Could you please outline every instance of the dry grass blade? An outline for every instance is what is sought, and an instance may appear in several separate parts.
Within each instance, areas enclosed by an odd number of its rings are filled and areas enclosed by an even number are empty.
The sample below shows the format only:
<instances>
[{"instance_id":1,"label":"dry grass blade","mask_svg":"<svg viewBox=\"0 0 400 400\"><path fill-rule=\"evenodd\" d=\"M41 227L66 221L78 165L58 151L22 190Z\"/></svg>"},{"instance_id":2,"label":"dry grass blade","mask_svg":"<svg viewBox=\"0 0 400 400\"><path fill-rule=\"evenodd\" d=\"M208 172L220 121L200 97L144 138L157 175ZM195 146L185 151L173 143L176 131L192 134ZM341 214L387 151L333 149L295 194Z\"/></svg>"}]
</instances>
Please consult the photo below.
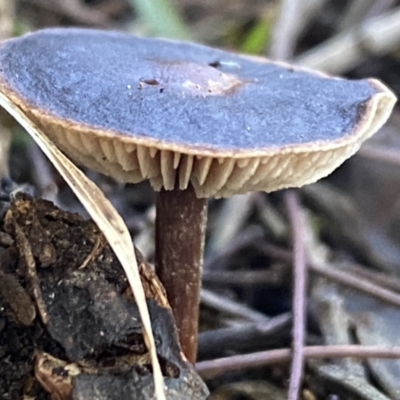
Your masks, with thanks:
<instances>
[{"instance_id":1,"label":"dry grass blade","mask_svg":"<svg viewBox=\"0 0 400 400\"><path fill-rule=\"evenodd\" d=\"M160 366L158 361L151 322L143 288L141 282L133 245L129 232L123 220L112 205L97 186L87 178L47 137L39 128L35 126L15 104L0 92L0 105L17 120L20 125L27 131L36 142L71 188L105 236L121 264L126 274L136 300L143 325L145 341L151 355L154 378L155 391L157 400L165 400L164 384Z\"/></svg>"}]
</instances>

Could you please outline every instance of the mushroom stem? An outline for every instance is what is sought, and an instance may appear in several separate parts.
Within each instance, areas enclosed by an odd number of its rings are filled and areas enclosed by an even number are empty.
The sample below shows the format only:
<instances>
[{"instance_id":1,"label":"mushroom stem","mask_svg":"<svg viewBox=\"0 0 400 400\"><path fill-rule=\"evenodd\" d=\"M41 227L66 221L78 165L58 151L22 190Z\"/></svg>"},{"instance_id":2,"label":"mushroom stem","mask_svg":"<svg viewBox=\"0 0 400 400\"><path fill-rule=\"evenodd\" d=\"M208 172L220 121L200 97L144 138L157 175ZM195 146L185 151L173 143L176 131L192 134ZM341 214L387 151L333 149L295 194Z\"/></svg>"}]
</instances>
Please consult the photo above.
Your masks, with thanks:
<instances>
[{"instance_id":1,"label":"mushroom stem","mask_svg":"<svg viewBox=\"0 0 400 400\"><path fill-rule=\"evenodd\" d=\"M196 361L201 279L207 211L207 199L198 199L194 189L191 185L187 190L176 189L169 191L162 189L159 194L157 202L156 227L156 271L167 292L167 296L172 308L178 329L182 349L189 361L193 363Z\"/></svg>"}]
</instances>

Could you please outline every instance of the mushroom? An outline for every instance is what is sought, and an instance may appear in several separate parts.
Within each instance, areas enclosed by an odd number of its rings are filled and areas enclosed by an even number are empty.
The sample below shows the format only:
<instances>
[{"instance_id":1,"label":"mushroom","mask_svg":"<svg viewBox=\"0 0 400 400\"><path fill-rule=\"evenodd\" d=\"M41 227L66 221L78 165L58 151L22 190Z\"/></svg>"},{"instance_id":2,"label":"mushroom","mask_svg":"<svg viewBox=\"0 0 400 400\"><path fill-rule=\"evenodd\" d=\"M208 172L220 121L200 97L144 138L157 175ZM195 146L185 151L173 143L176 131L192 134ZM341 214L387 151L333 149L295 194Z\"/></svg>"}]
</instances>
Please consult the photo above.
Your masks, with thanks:
<instances>
[{"instance_id":1,"label":"mushroom","mask_svg":"<svg viewBox=\"0 0 400 400\"><path fill-rule=\"evenodd\" d=\"M357 151L362 143L380 128L388 118L397 99L382 83L374 79L353 81L329 77L321 73L255 57L240 55L192 43L135 37L121 33L79 29L48 29L4 42L0 49L0 90L22 109L31 120L46 132L56 145L75 161L120 180L133 183L148 179L153 188L158 191L156 229L156 269L164 285L176 319L183 350L190 361L194 362L196 357L199 298L207 203L209 197L224 197L251 191L270 191L307 184L326 176Z\"/></svg>"}]
</instances>

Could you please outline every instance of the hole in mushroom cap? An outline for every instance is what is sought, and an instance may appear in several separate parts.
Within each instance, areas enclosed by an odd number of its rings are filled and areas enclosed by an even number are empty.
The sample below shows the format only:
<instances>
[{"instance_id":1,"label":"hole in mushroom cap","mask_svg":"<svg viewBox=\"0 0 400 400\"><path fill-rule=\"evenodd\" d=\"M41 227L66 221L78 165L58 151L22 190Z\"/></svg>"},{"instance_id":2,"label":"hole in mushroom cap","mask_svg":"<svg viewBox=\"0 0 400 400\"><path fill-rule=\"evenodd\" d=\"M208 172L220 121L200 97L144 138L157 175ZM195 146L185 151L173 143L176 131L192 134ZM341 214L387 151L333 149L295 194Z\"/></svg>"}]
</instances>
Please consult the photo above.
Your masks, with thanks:
<instances>
[{"instance_id":1,"label":"hole in mushroom cap","mask_svg":"<svg viewBox=\"0 0 400 400\"><path fill-rule=\"evenodd\" d=\"M139 81L140 83L148 85L153 86L159 85L159 82L155 79L149 79L141 78Z\"/></svg>"},{"instance_id":2,"label":"hole in mushroom cap","mask_svg":"<svg viewBox=\"0 0 400 400\"><path fill-rule=\"evenodd\" d=\"M238 69L241 67L239 63L232 61L223 61L218 60L208 63L208 66L215 68L226 67L230 68L234 68Z\"/></svg>"},{"instance_id":3,"label":"hole in mushroom cap","mask_svg":"<svg viewBox=\"0 0 400 400\"><path fill-rule=\"evenodd\" d=\"M220 61L216 61L208 63L209 66L215 68L217 68L221 66L221 65Z\"/></svg>"}]
</instances>

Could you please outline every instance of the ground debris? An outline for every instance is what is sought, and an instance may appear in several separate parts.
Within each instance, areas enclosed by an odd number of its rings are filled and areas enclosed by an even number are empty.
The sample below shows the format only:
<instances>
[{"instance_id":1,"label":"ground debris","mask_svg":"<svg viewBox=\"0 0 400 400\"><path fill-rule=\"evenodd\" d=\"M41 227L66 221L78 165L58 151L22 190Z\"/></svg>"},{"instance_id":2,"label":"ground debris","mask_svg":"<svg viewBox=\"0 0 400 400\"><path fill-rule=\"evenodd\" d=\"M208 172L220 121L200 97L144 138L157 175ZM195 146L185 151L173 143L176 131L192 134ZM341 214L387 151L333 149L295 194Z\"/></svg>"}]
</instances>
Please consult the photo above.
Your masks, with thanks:
<instances>
[{"instance_id":1,"label":"ground debris","mask_svg":"<svg viewBox=\"0 0 400 400\"><path fill-rule=\"evenodd\" d=\"M17 276L14 286L36 305L38 318L15 311L18 307L9 295L1 297L8 306L4 324L8 325L7 316L15 323L23 337L33 330L37 336L28 339L30 346L25 362L27 373L20 377L20 395L32 395L25 390L27 380L34 376L56 400L107 399L151 399L153 394L153 384L150 358L143 339L140 317L128 284L122 269L105 239L94 223L74 214L60 210L48 201L34 199L23 193L16 196L4 220L5 230L15 239L16 261L13 266L2 266L2 275ZM207 397L207 389L191 366L182 356L174 323L163 289L149 266L138 252L141 274L151 316L159 357L165 380L167 397L172 399L201 399ZM30 325L24 332L22 325Z\"/></svg>"}]
</instances>

